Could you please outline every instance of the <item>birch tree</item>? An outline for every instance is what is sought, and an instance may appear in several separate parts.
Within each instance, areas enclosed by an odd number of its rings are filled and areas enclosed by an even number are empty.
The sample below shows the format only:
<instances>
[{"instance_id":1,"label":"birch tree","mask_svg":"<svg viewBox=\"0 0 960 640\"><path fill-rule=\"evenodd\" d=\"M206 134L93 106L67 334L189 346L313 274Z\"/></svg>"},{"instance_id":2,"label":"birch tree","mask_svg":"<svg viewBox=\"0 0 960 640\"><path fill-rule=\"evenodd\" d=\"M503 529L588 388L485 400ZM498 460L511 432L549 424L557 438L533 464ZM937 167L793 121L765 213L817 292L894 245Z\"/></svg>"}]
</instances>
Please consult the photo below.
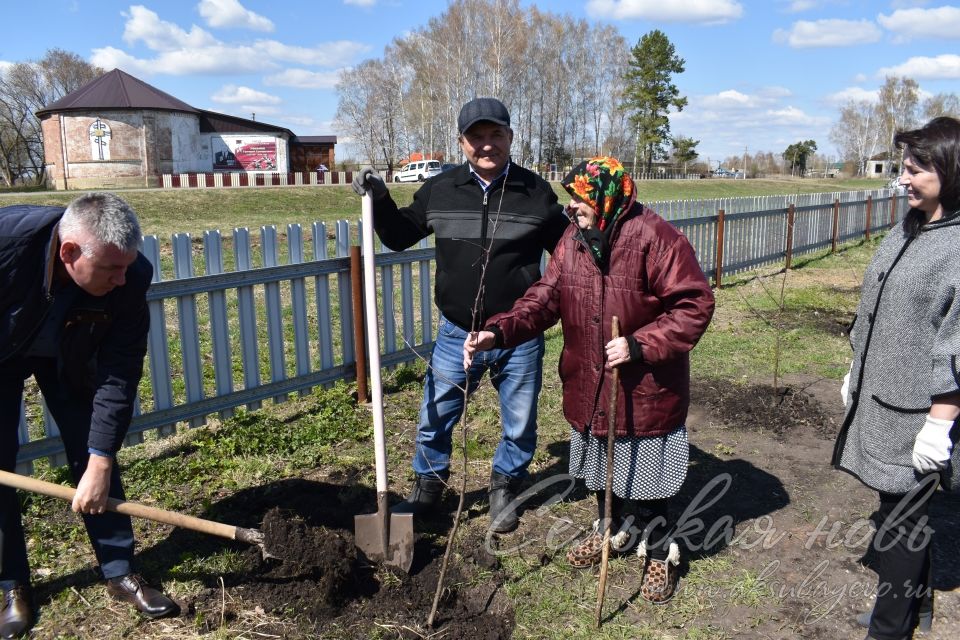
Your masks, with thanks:
<instances>
[{"instance_id":1,"label":"birch tree","mask_svg":"<svg viewBox=\"0 0 960 640\"><path fill-rule=\"evenodd\" d=\"M925 122L940 116L948 116L956 118L960 118L960 98L954 93L939 93L925 100L923 104L923 116Z\"/></svg>"},{"instance_id":2,"label":"birch tree","mask_svg":"<svg viewBox=\"0 0 960 640\"><path fill-rule=\"evenodd\" d=\"M400 80L390 74L397 71L388 64L368 60L354 69L342 73L337 86L339 101L335 122L339 130L350 132L350 136L360 148L365 161L376 166L386 166L388 171L392 171L398 160L408 154L401 111L396 106L396 90L391 88L391 84Z\"/></svg>"},{"instance_id":3,"label":"birch tree","mask_svg":"<svg viewBox=\"0 0 960 640\"><path fill-rule=\"evenodd\" d=\"M849 101L841 109L839 121L831 128L830 139L836 146L845 161L857 163L857 175L864 175L867 162L879 150L881 142L880 137L881 133L880 118L877 105L867 101Z\"/></svg>"},{"instance_id":4,"label":"birch tree","mask_svg":"<svg viewBox=\"0 0 960 640\"><path fill-rule=\"evenodd\" d=\"M880 89L878 105L879 127L882 134L881 143L881 148L887 152L888 158L892 164L898 156L893 139L897 131L913 128L918 122L917 114L919 101L919 85L914 79L900 77L887 77L884 84Z\"/></svg>"},{"instance_id":5,"label":"birch tree","mask_svg":"<svg viewBox=\"0 0 960 640\"><path fill-rule=\"evenodd\" d=\"M603 144L614 128L618 130L613 139L623 139L623 75L629 48L613 26L592 27L585 21L520 6L519 0L452 0L444 12L408 34L395 39L382 60L369 60L343 77L338 118L343 135L355 139L365 155L385 163L383 148L392 146L386 140L376 141L368 118L398 117L400 121L383 121L382 125L392 129L398 158L412 151L439 152L452 162L460 159L455 120L461 106L474 97L496 96L510 108L514 140L511 154L516 163L541 169L549 154L554 158L614 152ZM388 94L393 106L389 114L380 107L365 107L365 100L384 100ZM355 85L369 72L364 82L389 86L361 88Z\"/></svg>"}]
</instances>

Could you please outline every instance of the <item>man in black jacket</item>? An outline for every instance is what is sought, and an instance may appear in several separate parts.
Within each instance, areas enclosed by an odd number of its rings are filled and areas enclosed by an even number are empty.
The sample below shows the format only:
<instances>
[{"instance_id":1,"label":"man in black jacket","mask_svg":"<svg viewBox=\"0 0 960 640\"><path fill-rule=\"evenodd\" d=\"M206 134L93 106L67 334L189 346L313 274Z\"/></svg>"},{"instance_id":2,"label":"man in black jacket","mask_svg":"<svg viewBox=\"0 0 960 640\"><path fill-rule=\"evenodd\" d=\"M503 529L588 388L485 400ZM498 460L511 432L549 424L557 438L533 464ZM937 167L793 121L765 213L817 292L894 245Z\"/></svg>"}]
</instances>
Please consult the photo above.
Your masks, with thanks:
<instances>
[{"instance_id":1,"label":"man in black jacket","mask_svg":"<svg viewBox=\"0 0 960 640\"><path fill-rule=\"evenodd\" d=\"M179 613L178 605L132 572L134 539L130 518L104 509L108 498L125 498L115 458L129 427L145 355L149 321L145 295L152 279L152 266L138 250L142 241L138 220L128 204L111 194L95 193L76 198L67 208L20 205L0 208L0 366L0 469L14 471L19 445L18 426L25 379L32 374L58 427L77 490L71 508L81 514L111 596L134 605L142 615L153 618ZM30 573L18 500L14 489L0 486L0 585L3 591L3 606L0 610L0 637L11 638L24 634L35 619L30 596Z\"/></svg>"},{"instance_id":2,"label":"man in black jacket","mask_svg":"<svg viewBox=\"0 0 960 640\"><path fill-rule=\"evenodd\" d=\"M519 480L525 477L536 446L536 409L542 374L543 337L510 349L491 350L466 373L462 366L462 344L468 332L480 329L488 317L510 308L539 277L543 250L552 251L569 223L553 189L543 179L509 160L513 136L508 109L496 98L477 98L463 105L458 118L458 141L467 163L426 180L408 207L397 207L381 177L369 166L361 170L352 183L358 194L372 191L375 229L382 242L393 250L406 249L433 232L436 242L435 302L442 314L426 378L413 463L416 479L412 492L394 511L423 513L435 507L449 476L452 431L463 411L463 386L475 390L484 371L489 371L491 381L499 393L503 433L493 459L490 483L490 530L508 532L518 525L514 500Z\"/></svg>"}]
</instances>

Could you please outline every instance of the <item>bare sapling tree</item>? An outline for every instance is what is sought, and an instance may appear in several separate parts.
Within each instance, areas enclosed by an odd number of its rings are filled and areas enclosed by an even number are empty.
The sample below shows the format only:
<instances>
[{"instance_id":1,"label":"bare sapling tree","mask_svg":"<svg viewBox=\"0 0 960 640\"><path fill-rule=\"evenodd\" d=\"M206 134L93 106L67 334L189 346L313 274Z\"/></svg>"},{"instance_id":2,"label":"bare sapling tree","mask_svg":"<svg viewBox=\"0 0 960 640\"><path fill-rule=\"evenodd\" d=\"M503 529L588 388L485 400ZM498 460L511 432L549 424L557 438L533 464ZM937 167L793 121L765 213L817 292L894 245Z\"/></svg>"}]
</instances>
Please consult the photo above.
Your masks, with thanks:
<instances>
[{"instance_id":1,"label":"bare sapling tree","mask_svg":"<svg viewBox=\"0 0 960 640\"><path fill-rule=\"evenodd\" d=\"M784 268L773 275L780 275L779 291L775 291L767 284L765 276L761 274L757 276L756 280L766 296L773 303L773 313L766 313L753 304L741 290L737 290L742 301L752 314L774 331L774 344L772 356L772 378L773 394L775 401L782 401L780 387L783 339L786 328L786 287L788 275L791 266L789 253L793 247L787 246L785 252L785 259ZM785 220L786 238L792 238L795 223L792 215L788 215Z\"/></svg>"},{"instance_id":2,"label":"bare sapling tree","mask_svg":"<svg viewBox=\"0 0 960 640\"><path fill-rule=\"evenodd\" d=\"M785 296L788 269L785 267L774 275L781 275L779 292L774 292L766 281L767 276L761 274L757 276L755 281L761 288L766 296L773 304L773 312L769 313L756 306L738 287L737 291L740 298L754 316L774 331L775 337L772 359L773 395L779 397L780 366L782 349L782 338L785 328L784 317L786 309Z\"/></svg>"},{"instance_id":3,"label":"bare sapling tree","mask_svg":"<svg viewBox=\"0 0 960 640\"><path fill-rule=\"evenodd\" d=\"M469 371L467 371L462 391L464 395L463 407L460 423L460 431L463 468L460 485L458 489L458 504L448 538L438 578L433 601L426 625L428 628L432 628L443 589L447 568L464 508L469 458L467 445L468 441L468 403L470 395L470 384ZM481 258L479 287L472 306L470 334L474 338L483 303L486 283L485 276L490 257L490 252L497 232L504 191L503 187L500 192L500 200L490 228L490 238L486 246L481 246Z\"/></svg>"}]
</instances>

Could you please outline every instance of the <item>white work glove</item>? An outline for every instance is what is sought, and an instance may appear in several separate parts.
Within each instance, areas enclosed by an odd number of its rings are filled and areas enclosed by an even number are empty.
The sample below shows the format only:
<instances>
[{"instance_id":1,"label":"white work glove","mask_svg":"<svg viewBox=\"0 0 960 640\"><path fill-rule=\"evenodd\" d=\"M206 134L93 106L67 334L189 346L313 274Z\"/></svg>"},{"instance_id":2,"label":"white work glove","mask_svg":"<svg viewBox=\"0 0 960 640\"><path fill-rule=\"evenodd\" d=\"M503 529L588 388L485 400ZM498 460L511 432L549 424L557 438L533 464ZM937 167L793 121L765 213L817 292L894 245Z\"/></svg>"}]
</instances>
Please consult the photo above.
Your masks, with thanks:
<instances>
[{"instance_id":1,"label":"white work glove","mask_svg":"<svg viewBox=\"0 0 960 640\"><path fill-rule=\"evenodd\" d=\"M953 445L949 435L954 421L935 418L928 415L924 425L916 437L912 457L913 466L920 474L927 474L939 471L945 468L950 461Z\"/></svg>"},{"instance_id":2,"label":"white work glove","mask_svg":"<svg viewBox=\"0 0 960 640\"><path fill-rule=\"evenodd\" d=\"M840 390L840 392L843 402L845 408L848 405L849 387L851 373L849 370L844 377Z\"/></svg>"}]
</instances>

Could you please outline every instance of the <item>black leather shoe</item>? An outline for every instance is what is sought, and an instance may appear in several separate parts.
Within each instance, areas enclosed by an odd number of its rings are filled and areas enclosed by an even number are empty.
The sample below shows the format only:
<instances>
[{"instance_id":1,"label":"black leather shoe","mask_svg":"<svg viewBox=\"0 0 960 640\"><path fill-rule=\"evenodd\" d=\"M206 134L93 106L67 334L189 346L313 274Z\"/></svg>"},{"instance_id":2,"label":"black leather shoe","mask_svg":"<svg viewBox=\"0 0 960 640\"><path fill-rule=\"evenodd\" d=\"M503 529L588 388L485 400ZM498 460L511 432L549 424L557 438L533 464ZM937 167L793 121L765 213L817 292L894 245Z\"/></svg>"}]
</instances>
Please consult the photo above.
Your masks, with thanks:
<instances>
[{"instance_id":1,"label":"black leather shoe","mask_svg":"<svg viewBox=\"0 0 960 640\"><path fill-rule=\"evenodd\" d=\"M107 580L107 592L116 599L132 604L144 616L152 619L179 614L180 608L175 602L156 589L150 587L142 577L136 574L129 574L124 576L113 578Z\"/></svg>"},{"instance_id":2,"label":"black leather shoe","mask_svg":"<svg viewBox=\"0 0 960 640\"><path fill-rule=\"evenodd\" d=\"M391 509L391 513L408 513L419 515L432 511L440 501L446 483L437 477L433 477L417 475L415 482L410 494L404 501L397 504Z\"/></svg>"},{"instance_id":3,"label":"black leather shoe","mask_svg":"<svg viewBox=\"0 0 960 640\"><path fill-rule=\"evenodd\" d=\"M3 607L0 613L0 638L19 638L33 625L33 614L29 589L24 586L17 586L9 590L3 590Z\"/></svg>"},{"instance_id":4,"label":"black leather shoe","mask_svg":"<svg viewBox=\"0 0 960 640\"><path fill-rule=\"evenodd\" d=\"M490 530L496 533L506 533L514 530L518 524L517 506L515 501L519 480L508 476L493 472L490 479L489 502Z\"/></svg>"}]
</instances>

